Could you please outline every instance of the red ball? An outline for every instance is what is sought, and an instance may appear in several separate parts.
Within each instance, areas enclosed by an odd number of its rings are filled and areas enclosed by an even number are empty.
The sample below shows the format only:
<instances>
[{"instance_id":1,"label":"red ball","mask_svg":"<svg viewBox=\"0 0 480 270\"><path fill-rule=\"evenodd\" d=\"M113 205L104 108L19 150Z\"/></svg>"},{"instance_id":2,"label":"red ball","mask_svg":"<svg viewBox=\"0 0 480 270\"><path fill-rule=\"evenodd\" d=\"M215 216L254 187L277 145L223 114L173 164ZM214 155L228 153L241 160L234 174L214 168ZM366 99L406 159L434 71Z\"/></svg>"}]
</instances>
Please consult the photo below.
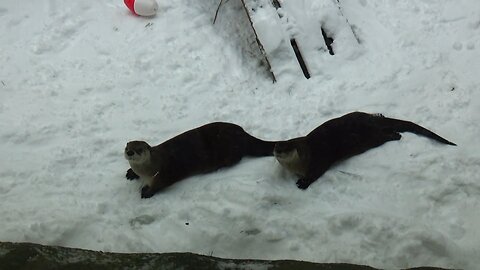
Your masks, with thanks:
<instances>
[{"instance_id":1,"label":"red ball","mask_svg":"<svg viewBox=\"0 0 480 270\"><path fill-rule=\"evenodd\" d=\"M134 5L135 0L124 0L125 5L126 5L134 14L139 15L135 12Z\"/></svg>"}]
</instances>

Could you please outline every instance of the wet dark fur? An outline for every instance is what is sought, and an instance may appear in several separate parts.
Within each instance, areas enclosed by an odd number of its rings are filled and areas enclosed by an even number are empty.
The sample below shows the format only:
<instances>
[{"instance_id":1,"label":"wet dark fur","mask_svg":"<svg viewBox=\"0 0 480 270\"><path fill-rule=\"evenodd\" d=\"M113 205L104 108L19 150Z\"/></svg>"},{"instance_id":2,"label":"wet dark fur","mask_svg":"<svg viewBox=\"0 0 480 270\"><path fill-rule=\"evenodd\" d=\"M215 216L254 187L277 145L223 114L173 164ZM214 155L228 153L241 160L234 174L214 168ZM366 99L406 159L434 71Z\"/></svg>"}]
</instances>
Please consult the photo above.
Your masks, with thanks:
<instances>
[{"instance_id":1,"label":"wet dark fur","mask_svg":"<svg viewBox=\"0 0 480 270\"><path fill-rule=\"evenodd\" d=\"M147 186L142 189L142 197L147 198L152 196L157 192L174 183L187 177L194 175L212 172L224 167L228 167L237 163L245 156L259 157L264 156L272 156L275 143L261 140L250 135L241 127L232 123L218 122L214 122L185 132L162 143L161 144L151 148L152 162L158 166L159 172L154 178L152 186ZM125 176L129 179L139 178L130 168Z\"/></svg>"},{"instance_id":2,"label":"wet dark fur","mask_svg":"<svg viewBox=\"0 0 480 270\"><path fill-rule=\"evenodd\" d=\"M430 138L442 143L451 145L455 144L424 128L412 122L384 117L383 115L376 115L360 112L353 112L340 117L327 121L315 129L306 136L297 138L287 141L277 143L274 151L280 153L290 151L295 148L297 149L301 162L307 163L305 172L297 182L297 186L301 189L305 189L312 183L325 173L334 163L362 153L368 150L379 146L389 141L401 140L400 132L410 132Z\"/></svg>"}]
</instances>

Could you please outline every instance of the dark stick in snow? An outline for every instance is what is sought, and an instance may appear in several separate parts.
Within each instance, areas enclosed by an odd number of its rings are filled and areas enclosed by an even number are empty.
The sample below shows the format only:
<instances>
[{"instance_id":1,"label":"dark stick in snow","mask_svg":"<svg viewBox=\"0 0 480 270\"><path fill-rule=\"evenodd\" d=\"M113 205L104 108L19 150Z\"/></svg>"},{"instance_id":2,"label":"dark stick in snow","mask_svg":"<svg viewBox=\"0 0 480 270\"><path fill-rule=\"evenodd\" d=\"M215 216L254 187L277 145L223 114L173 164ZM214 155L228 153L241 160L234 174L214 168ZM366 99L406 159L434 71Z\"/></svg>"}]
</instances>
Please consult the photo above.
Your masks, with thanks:
<instances>
[{"instance_id":1,"label":"dark stick in snow","mask_svg":"<svg viewBox=\"0 0 480 270\"><path fill-rule=\"evenodd\" d=\"M309 79L310 77L310 75L307 67L304 61L301 53L297 43L296 44L296 40L293 38L289 40L291 41L290 42L300 66L305 77L305 78Z\"/></svg>"},{"instance_id":2,"label":"dark stick in snow","mask_svg":"<svg viewBox=\"0 0 480 270\"><path fill-rule=\"evenodd\" d=\"M321 32L330 55L334 55L334 53L333 49L331 45L333 43L334 39L328 36L323 27L321 27Z\"/></svg>"},{"instance_id":3,"label":"dark stick in snow","mask_svg":"<svg viewBox=\"0 0 480 270\"><path fill-rule=\"evenodd\" d=\"M305 78L309 79L310 78L310 74L303 57L296 41L295 38L290 38L290 42L293 49L298 62L300 66L305 77ZM281 8L281 5L279 1L277 0L272 0L272 5L277 9Z\"/></svg>"}]
</instances>

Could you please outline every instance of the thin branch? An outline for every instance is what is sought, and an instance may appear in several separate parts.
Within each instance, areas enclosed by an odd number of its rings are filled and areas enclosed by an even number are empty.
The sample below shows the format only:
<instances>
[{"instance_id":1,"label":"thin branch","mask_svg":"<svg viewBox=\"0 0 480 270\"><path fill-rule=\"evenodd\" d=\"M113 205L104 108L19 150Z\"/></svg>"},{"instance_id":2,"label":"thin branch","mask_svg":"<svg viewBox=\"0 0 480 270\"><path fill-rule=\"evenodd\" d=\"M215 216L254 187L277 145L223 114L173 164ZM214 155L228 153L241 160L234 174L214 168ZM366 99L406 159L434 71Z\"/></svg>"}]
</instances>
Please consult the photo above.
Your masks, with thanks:
<instances>
[{"instance_id":1,"label":"thin branch","mask_svg":"<svg viewBox=\"0 0 480 270\"><path fill-rule=\"evenodd\" d=\"M215 24L218 14L220 8L223 3L223 0L221 0L216 10L215 16L213 22L213 24Z\"/></svg>"}]
</instances>

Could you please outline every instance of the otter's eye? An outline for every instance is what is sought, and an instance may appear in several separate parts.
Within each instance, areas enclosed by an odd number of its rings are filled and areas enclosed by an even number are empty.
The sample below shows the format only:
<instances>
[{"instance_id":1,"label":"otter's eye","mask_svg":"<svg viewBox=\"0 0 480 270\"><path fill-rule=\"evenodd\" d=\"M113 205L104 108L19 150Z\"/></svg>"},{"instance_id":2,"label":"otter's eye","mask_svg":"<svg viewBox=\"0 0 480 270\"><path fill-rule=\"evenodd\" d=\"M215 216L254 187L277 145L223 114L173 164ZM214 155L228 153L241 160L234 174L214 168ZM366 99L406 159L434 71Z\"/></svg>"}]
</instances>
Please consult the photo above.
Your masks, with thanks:
<instances>
[{"instance_id":1,"label":"otter's eye","mask_svg":"<svg viewBox=\"0 0 480 270\"><path fill-rule=\"evenodd\" d=\"M143 152L143 149L136 149L136 151L139 155L140 154Z\"/></svg>"}]
</instances>

